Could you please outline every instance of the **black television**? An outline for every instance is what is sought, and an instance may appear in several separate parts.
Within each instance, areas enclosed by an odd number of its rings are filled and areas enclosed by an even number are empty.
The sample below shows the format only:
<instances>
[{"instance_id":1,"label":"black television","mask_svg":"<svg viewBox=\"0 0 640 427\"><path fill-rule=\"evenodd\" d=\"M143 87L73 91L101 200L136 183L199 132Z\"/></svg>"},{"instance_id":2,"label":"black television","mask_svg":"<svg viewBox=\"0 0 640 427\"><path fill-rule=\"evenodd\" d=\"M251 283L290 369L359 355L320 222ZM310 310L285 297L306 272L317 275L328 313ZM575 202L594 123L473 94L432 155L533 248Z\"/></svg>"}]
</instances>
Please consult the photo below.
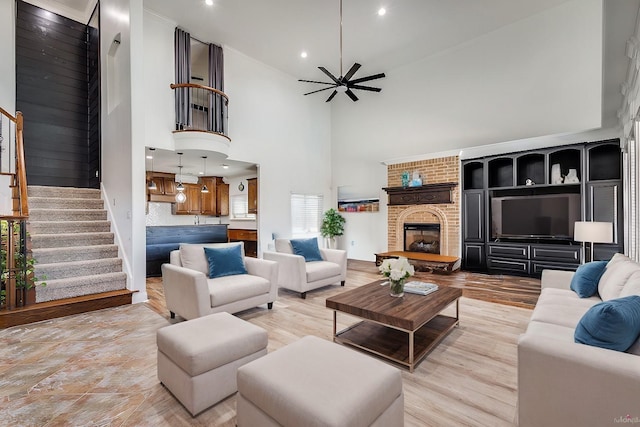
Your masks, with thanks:
<instances>
[{"instance_id":1,"label":"black television","mask_svg":"<svg viewBox=\"0 0 640 427\"><path fill-rule=\"evenodd\" d=\"M581 203L580 194L559 194L524 196L495 197L491 199L491 239L512 238L542 238L572 240L574 233L574 223L581 220Z\"/></svg>"}]
</instances>

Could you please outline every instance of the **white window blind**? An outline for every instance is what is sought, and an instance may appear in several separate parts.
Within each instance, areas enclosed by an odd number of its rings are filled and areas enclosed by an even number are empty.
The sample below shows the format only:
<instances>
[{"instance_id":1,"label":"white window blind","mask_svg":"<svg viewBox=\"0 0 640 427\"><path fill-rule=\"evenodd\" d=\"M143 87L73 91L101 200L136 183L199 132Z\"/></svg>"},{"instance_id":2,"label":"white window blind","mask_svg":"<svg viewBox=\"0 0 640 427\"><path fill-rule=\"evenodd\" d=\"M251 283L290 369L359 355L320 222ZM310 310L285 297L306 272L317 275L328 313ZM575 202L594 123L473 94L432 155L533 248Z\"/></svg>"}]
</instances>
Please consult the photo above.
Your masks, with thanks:
<instances>
[{"instance_id":1,"label":"white window blind","mask_svg":"<svg viewBox=\"0 0 640 427\"><path fill-rule=\"evenodd\" d=\"M248 213L248 198L246 194L241 194L239 195L235 195L230 197L231 205L231 219L246 219L255 220L257 215Z\"/></svg>"},{"instance_id":2,"label":"white window blind","mask_svg":"<svg viewBox=\"0 0 640 427\"><path fill-rule=\"evenodd\" d=\"M319 233L322 215L323 203L323 195L297 194L291 194L291 209L292 231L292 237L308 237L317 236Z\"/></svg>"}]
</instances>

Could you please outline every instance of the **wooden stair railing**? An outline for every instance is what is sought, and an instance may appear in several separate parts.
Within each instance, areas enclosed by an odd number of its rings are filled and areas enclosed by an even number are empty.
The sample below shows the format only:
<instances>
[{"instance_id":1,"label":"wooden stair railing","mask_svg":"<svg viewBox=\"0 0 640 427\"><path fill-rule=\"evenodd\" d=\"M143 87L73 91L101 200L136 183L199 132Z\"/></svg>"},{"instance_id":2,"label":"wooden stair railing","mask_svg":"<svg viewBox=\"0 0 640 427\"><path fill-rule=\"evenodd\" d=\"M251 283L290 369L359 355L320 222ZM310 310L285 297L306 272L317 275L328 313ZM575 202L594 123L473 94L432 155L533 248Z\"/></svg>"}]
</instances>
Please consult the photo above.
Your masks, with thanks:
<instances>
[{"instance_id":1,"label":"wooden stair railing","mask_svg":"<svg viewBox=\"0 0 640 427\"><path fill-rule=\"evenodd\" d=\"M26 221L29 214L23 133L24 123L22 112L16 112L15 117L0 107L0 127L1 143L6 147L5 152L9 159L8 164L8 170L2 170L4 162L0 162L0 174L11 176L12 214L3 213L0 217L1 224L0 243L0 255L1 259L0 280L2 286L0 290L0 309L11 310L17 306L25 303L26 290L32 283L27 270ZM9 120L7 128L9 136L8 141L5 146L3 132L5 120ZM12 156L12 152L15 157L15 165ZM12 127L14 139L12 140Z\"/></svg>"}]
</instances>

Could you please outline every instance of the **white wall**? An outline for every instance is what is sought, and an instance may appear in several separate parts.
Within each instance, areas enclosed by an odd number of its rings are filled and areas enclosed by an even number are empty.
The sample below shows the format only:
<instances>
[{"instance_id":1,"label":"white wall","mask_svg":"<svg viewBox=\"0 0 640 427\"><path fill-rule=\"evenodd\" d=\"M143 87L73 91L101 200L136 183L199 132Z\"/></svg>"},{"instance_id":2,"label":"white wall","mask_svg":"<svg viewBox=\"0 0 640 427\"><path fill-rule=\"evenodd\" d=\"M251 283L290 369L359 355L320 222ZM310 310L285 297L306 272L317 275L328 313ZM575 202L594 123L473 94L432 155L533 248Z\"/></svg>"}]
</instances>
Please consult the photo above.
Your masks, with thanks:
<instances>
[{"instance_id":1,"label":"white wall","mask_svg":"<svg viewBox=\"0 0 640 427\"><path fill-rule=\"evenodd\" d=\"M272 233L285 236L290 234L290 192L324 194L327 206L331 206L331 169L330 108L325 103L302 95L303 89L294 78L252 59L228 46L224 46L225 76L225 92L229 97L229 135L232 139L229 155L230 159L259 164L259 231L261 238L261 249L267 247ZM164 91L168 84L165 79L173 75L173 37L174 25L145 11L145 55L153 57L153 65L145 68L143 80L148 91ZM152 102L146 102L145 109L146 145L172 149L174 145L155 132L164 133L170 138L173 124L173 95L155 97ZM144 152L139 157L144 160Z\"/></svg>"},{"instance_id":2,"label":"white wall","mask_svg":"<svg viewBox=\"0 0 640 427\"><path fill-rule=\"evenodd\" d=\"M9 114L15 115L15 1L0 1L0 41L0 76L0 107L4 108Z\"/></svg>"},{"instance_id":3,"label":"white wall","mask_svg":"<svg viewBox=\"0 0 640 427\"><path fill-rule=\"evenodd\" d=\"M139 291L134 296L135 303L146 300L145 248L144 163L144 127L131 118L138 117L144 107L144 94L142 68L143 49L142 30L142 5L128 0L101 0L101 7L102 114L102 183L116 237L119 241L125 269L129 275L128 289ZM120 37L120 44L114 43L116 37Z\"/></svg>"},{"instance_id":4,"label":"white wall","mask_svg":"<svg viewBox=\"0 0 640 427\"><path fill-rule=\"evenodd\" d=\"M144 14L144 79L142 83L145 89L146 99L146 106L144 115L145 123L145 146L169 150L173 150L175 146L172 133L175 128L174 92L169 85L174 83L174 31L176 23L145 9Z\"/></svg>"},{"instance_id":5,"label":"white wall","mask_svg":"<svg viewBox=\"0 0 640 427\"><path fill-rule=\"evenodd\" d=\"M427 154L544 135L581 131L601 127L602 73L602 2L598 0L575 0L502 28L449 50L401 68L386 70L387 78L375 82L383 89L381 94L358 92L362 99L355 104L343 95L334 99L331 117L333 184L337 186L347 185L368 186L373 191L386 186L386 167L380 167L380 161ZM349 245L350 256L371 260L374 250L386 249L386 213L376 217L351 217L343 240L356 242L353 247ZM380 193L381 205L386 204L386 193ZM361 240L367 248L359 246Z\"/></svg>"}]
</instances>

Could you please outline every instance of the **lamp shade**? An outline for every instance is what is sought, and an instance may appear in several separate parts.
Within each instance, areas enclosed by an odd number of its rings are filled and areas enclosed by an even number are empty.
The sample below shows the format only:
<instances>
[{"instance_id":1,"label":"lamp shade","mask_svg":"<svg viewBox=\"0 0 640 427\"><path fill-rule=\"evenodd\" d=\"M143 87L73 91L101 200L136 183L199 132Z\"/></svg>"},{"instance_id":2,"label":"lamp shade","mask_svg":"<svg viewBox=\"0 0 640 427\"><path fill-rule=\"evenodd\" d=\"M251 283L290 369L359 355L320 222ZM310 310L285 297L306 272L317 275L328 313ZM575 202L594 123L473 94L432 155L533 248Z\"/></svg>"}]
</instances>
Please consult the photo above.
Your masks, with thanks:
<instances>
[{"instance_id":1,"label":"lamp shade","mask_svg":"<svg viewBox=\"0 0 640 427\"><path fill-rule=\"evenodd\" d=\"M581 242L600 243L613 243L613 232L612 223L608 222L600 222L576 221L574 231L574 240Z\"/></svg>"}]
</instances>

